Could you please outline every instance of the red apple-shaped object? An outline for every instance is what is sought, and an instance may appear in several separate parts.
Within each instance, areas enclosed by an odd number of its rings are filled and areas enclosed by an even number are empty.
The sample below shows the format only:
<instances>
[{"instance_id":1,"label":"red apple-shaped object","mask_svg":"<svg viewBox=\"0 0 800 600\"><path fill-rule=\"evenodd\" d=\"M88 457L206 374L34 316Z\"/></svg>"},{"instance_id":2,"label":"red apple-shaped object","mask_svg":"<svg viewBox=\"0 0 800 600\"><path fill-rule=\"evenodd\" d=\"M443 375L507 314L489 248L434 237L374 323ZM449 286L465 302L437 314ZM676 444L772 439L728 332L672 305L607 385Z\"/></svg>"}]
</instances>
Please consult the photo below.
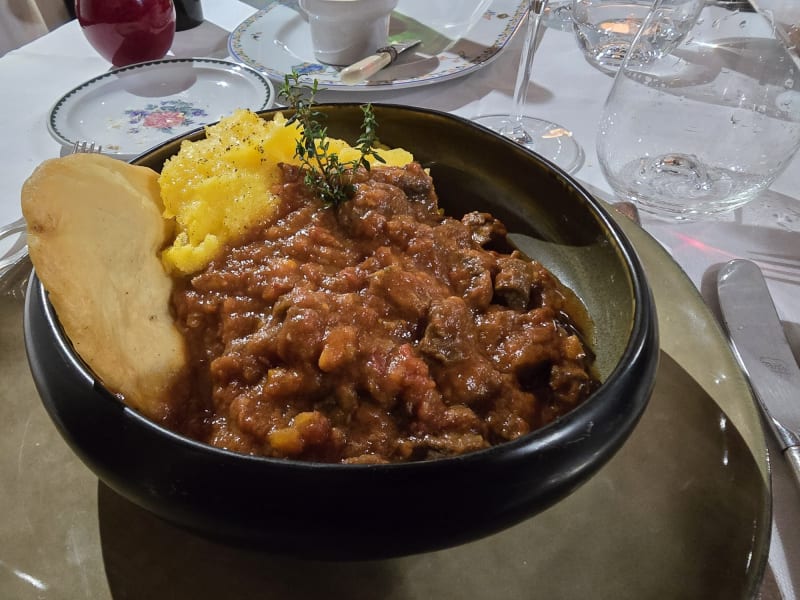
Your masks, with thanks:
<instances>
[{"instance_id":1,"label":"red apple-shaped object","mask_svg":"<svg viewBox=\"0 0 800 600\"><path fill-rule=\"evenodd\" d=\"M172 43L175 31L175 10L172 0L76 0L75 7L77 18L88 40L99 53L116 67L162 58L168 51Z\"/></svg>"}]
</instances>

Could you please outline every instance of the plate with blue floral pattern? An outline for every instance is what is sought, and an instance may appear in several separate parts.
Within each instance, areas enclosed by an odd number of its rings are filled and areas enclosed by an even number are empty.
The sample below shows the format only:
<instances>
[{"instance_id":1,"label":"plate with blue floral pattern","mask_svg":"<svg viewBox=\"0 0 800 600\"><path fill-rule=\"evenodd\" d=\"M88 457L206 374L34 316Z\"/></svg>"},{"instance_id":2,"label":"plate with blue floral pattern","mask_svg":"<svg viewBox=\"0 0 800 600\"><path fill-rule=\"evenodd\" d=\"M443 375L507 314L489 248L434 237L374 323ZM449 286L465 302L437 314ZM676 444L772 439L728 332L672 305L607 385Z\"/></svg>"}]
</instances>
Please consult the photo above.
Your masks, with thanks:
<instances>
[{"instance_id":1,"label":"plate with blue floral pattern","mask_svg":"<svg viewBox=\"0 0 800 600\"><path fill-rule=\"evenodd\" d=\"M78 141L89 141L101 145L104 153L127 161L168 139L218 120L239 108L257 110L268 109L274 103L274 90L270 81L253 68L235 62L206 58L176 58L144 62L112 70L90 80L69 91L56 102L49 115L48 128L53 137L67 147Z\"/></svg>"}]
</instances>

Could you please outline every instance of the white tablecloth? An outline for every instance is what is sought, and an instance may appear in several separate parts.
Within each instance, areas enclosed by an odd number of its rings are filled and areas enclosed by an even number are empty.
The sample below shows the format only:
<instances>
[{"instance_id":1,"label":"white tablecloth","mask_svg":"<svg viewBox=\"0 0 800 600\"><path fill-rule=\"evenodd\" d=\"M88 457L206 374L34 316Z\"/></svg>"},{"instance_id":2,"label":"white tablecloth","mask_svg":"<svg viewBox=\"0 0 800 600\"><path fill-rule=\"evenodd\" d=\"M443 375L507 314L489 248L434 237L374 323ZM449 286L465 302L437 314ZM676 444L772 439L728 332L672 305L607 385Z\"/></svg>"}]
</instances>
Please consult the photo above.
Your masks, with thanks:
<instances>
[{"instance_id":1,"label":"white tablecloth","mask_svg":"<svg viewBox=\"0 0 800 600\"><path fill-rule=\"evenodd\" d=\"M69 89L109 69L109 64L94 52L74 21L0 58L0 115L5 141L0 152L0 224L20 217L19 194L23 181L42 160L59 155L62 147L47 133L46 120L53 103ZM796 301L800 282L800 200L800 159L796 158L772 189L751 204L719 220L682 225L666 224L645 219L644 225L670 252L703 292L714 266L738 256L772 260L776 256L794 257L795 267L780 267L768 272L768 282L796 352L800 354L800 302ZM529 113L558 122L571 130L586 152L586 161L576 176L610 199L610 189L602 174L594 152L596 127L602 106L611 85L611 78L586 65L570 33L546 30L534 67L534 74L528 98ZM488 67L468 76L432 86L371 94L369 100L429 107L469 117L479 114L510 111L519 51L518 39ZM769 561L785 599L800 598L800 494L789 482L783 462L774 450L775 525ZM227 56L226 34L254 11L253 7L235 0L203 0L207 22L197 29L177 34L173 52L177 56ZM365 101L365 94L328 93L321 96L322 101ZM9 247L0 245L0 256Z\"/></svg>"}]
</instances>

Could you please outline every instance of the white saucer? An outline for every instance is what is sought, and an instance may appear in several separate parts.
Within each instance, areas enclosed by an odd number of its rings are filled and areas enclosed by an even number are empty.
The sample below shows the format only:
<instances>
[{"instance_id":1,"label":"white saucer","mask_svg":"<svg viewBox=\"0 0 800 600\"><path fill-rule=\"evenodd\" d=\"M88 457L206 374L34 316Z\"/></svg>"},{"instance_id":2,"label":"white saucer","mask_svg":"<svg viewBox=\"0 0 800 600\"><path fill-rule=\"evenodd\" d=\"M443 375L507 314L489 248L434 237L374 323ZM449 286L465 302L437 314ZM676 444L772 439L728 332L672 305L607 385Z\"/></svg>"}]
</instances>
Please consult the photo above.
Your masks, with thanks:
<instances>
[{"instance_id":1,"label":"white saucer","mask_svg":"<svg viewBox=\"0 0 800 600\"><path fill-rule=\"evenodd\" d=\"M109 71L82 84L67 93L55 103L48 120L48 128L53 137L66 146L72 146L77 141L88 141L102 145L105 154L128 160L160 143L206 124L215 122L239 108L258 110L269 108L274 103L274 92L271 82L254 69L229 61L193 57L189 59L166 59L141 63Z\"/></svg>"},{"instance_id":2,"label":"white saucer","mask_svg":"<svg viewBox=\"0 0 800 600\"><path fill-rule=\"evenodd\" d=\"M343 84L339 79L337 68L315 62L308 23L296 0L272 0L261 10L240 24L229 36L228 47L231 56L280 82L294 69L302 76L301 81L310 85L315 78L324 89L348 91L372 91L411 87L437 83L465 75L483 67L493 60L506 45L522 21L528 2L517 0L458 0L458 11L451 0L401 0L392 15L390 25L390 40L420 39L423 43L400 55L395 63L364 82L353 85Z\"/></svg>"}]
</instances>

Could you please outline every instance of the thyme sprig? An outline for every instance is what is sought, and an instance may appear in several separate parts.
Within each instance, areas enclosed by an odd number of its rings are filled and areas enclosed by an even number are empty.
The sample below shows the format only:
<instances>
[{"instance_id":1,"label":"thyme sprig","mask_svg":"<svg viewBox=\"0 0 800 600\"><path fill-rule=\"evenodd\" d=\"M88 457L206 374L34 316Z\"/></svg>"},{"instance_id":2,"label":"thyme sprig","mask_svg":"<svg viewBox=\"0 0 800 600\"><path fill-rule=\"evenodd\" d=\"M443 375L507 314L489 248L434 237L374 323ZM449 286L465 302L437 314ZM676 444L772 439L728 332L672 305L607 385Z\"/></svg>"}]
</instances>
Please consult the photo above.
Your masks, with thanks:
<instances>
[{"instance_id":1,"label":"thyme sprig","mask_svg":"<svg viewBox=\"0 0 800 600\"><path fill-rule=\"evenodd\" d=\"M287 125L299 123L302 129L301 137L297 141L294 156L300 160L304 170L304 183L326 203L336 206L351 198L354 194L353 177L359 166L370 171L370 157L381 163L386 162L377 152L375 148L378 141L377 132L377 122L371 104L362 105L363 118L360 135L354 147L359 151L359 157L351 161L341 162L337 154L331 151L324 114L314 109L315 101L318 90L318 83L316 78L311 86L300 82L298 73L294 70L285 76L279 94L295 112L288 120Z\"/></svg>"}]
</instances>

